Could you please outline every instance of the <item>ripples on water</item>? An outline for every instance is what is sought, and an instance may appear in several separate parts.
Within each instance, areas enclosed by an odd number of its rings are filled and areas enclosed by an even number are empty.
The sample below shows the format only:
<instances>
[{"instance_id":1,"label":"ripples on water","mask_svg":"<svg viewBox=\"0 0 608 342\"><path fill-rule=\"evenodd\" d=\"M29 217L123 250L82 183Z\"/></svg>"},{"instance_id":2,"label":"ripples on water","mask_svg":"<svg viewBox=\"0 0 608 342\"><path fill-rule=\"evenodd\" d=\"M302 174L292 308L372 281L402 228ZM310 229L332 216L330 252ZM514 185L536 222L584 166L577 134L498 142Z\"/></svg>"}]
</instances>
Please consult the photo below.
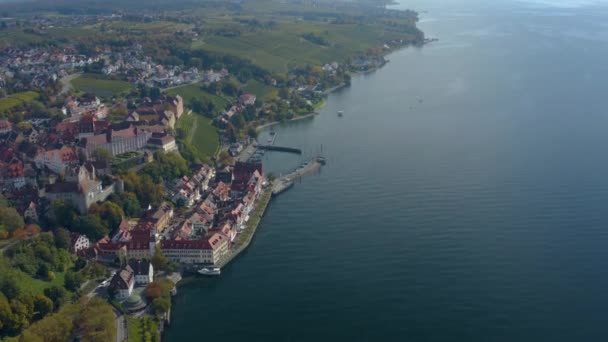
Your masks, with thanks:
<instances>
[{"instance_id":1,"label":"ripples on water","mask_svg":"<svg viewBox=\"0 0 608 342\"><path fill-rule=\"evenodd\" d=\"M389 65L374 74L354 78L352 87L332 95L320 117L276 128L278 144L301 147L310 153L322 147L331 161L318 176L308 178L272 203L251 248L216 279L187 280L175 301L174 323L166 335L169 341L200 341L203 337L234 341L249 340L302 341L599 341L605 336L606 285L608 180L606 100L608 47L601 38L592 44L576 37L594 34L602 24L602 9L573 6L543 9L502 1L495 12L487 2L457 11L468 15L454 15L446 3L423 2L432 19L421 24L428 35L442 40L422 49L409 49L391 55ZM284 172L300 164L299 157L268 153L266 159L267 171ZM337 118L336 110L345 110L344 118Z\"/></svg>"}]
</instances>

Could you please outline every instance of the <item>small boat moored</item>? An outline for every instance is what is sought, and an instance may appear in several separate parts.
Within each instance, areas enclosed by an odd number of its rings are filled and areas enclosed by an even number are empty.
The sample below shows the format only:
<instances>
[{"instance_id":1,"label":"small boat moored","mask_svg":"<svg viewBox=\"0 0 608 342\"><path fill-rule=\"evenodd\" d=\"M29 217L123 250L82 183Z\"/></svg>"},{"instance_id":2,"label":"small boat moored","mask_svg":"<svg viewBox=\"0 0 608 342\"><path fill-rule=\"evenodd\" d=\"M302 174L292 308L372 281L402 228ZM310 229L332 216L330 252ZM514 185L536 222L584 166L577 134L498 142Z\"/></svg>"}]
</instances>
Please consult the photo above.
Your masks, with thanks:
<instances>
[{"instance_id":1,"label":"small boat moored","mask_svg":"<svg viewBox=\"0 0 608 342\"><path fill-rule=\"evenodd\" d=\"M344 112L341 110L337 112L337 115L340 117L342 117Z\"/></svg>"},{"instance_id":2,"label":"small boat moored","mask_svg":"<svg viewBox=\"0 0 608 342\"><path fill-rule=\"evenodd\" d=\"M202 267L198 272L199 274L204 275L214 276L215 275L220 275L221 273L220 268L214 267L216 268L206 267Z\"/></svg>"}]
</instances>

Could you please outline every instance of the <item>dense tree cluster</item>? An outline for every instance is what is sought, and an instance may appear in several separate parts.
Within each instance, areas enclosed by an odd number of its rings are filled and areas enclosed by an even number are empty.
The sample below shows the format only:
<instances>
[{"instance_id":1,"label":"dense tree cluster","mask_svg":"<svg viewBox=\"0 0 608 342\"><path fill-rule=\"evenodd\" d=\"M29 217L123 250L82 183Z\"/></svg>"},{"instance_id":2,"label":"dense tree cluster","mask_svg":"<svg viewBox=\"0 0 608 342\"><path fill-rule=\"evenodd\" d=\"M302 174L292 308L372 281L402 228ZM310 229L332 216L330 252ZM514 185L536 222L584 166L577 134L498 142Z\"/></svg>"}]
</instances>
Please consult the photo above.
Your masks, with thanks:
<instances>
[{"instance_id":1,"label":"dense tree cluster","mask_svg":"<svg viewBox=\"0 0 608 342\"><path fill-rule=\"evenodd\" d=\"M53 280L55 276L55 272L64 272L72 265L71 256L68 250L63 248L57 248L54 236L50 231L42 234L36 238L30 240L26 243L22 243L15 246L6 251L5 255L10 261L11 266L33 277L43 280Z\"/></svg>"},{"instance_id":2,"label":"dense tree cluster","mask_svg":"<svg viewBox=\"0 0 608 342\"><path fill-rule=\"evenodd\" d=\"M49 315L33 324L18 337L6 339L10 342L62 342L70 340L70 337L77 335L81 336L81 341L96 342L101 342L114 341L116 338L116 322L111 306L102 299L95 297L87 301L83 300L77 303L66 305L56 313ZM0 316L2 313L3 303L0 298ZM49 304L40 302L39 306L43 307Z\"/></svg>"},{"instance_id":3,"label":"dense tree cluster","mask_svg":"<svg viewBox=\"0 0 608 342\"><path fill-rule=\"evenodd\" d=\"M174 285L170 280L164 279L162 280L153 282L148 285L145 291L146 298L151 304L152 310L158 317L169 311L171 304L171 291Z\"/></svg>"}]
</instances>

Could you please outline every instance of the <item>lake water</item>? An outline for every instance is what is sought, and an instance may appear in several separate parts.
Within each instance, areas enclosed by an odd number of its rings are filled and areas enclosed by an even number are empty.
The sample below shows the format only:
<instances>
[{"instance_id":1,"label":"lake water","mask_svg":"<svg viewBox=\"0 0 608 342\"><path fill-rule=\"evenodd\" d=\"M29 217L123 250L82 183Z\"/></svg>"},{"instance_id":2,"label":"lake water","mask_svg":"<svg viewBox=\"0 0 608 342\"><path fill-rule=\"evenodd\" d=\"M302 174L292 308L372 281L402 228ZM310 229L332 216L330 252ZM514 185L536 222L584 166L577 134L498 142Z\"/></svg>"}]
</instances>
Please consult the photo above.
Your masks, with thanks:
<instances>
[{"instance_id":1,"label":"lake water","mask_svg":"<svg viewBox=\"0 0 608 342\"><path fill-rule=\"evenodd\" d=\"M175 299L172 327L167 331L166 341L560 341L604 341L608 332L608 51L608 11L600 1L418 0L402 5L421 11L420 28L440 41L419 49L409 48L390 55L390 64L375 73L353 78L352 86L331 95L320 116L276 128L278 144L303 148L308 155L322 149L330 161L320 174L306 179L272 202L250 249L226 269L218 279L187 279ZM300 164L301 157L270 152L265 159L267 171L282 173ZM346 112L341 119L335 114L339 110Z\"/></svg>"}]
</instances>

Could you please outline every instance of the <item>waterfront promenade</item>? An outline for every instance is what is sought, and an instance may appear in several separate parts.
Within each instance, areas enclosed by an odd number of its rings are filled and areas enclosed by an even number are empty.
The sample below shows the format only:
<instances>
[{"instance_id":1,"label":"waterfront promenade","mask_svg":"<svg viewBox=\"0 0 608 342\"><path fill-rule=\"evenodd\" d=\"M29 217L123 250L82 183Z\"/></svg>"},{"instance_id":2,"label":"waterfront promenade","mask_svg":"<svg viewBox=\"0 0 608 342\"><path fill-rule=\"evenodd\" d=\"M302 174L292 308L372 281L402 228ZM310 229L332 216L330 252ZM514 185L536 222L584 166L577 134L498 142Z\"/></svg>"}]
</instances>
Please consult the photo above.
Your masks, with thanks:
<instances>
[{"instance_id":1,"label":"waterfront promenade","mask_svg":"<svg viewBox=\"0 0 608 342\"><path fill-rule=\"evenodd\" d=\"M227 256L218 262L214 267L224 267L242 252L249 246L256 232L260 222L266 210L271 198L271 192L269 188L266 188L261 195L254 209L251 211L249 219L246 224L246 228L238 234L231 249Z\"/></svg>"}]
</instances>

